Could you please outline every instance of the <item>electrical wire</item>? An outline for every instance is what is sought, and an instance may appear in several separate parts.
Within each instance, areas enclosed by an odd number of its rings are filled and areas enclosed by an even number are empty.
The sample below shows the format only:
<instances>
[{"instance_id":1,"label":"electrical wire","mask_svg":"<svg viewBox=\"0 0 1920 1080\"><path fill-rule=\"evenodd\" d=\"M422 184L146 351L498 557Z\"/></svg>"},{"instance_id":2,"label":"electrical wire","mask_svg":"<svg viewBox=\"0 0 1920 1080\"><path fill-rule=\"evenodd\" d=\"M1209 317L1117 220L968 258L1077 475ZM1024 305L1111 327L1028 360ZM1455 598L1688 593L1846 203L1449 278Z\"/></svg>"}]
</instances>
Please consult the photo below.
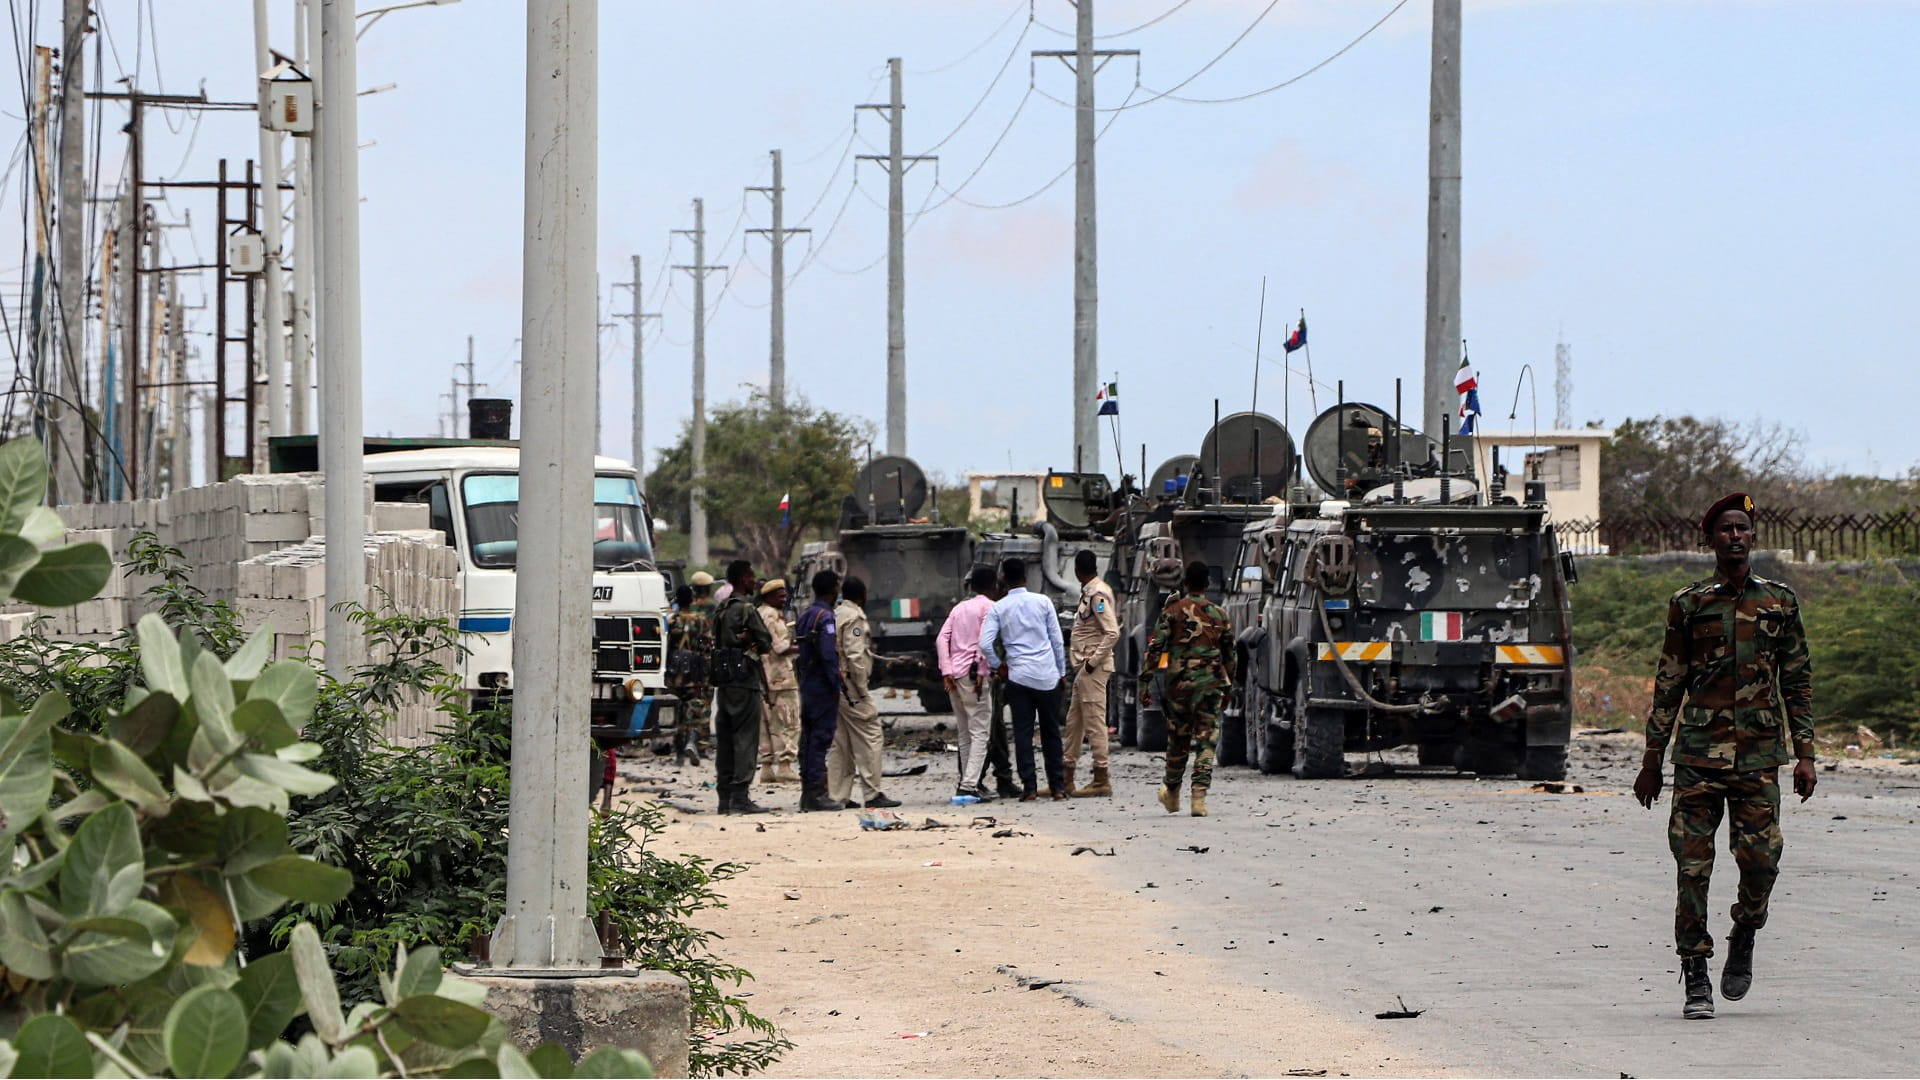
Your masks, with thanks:
<instances>
[{"instance_id":1,"label":"electrical wire","mask_svg":"<svg viewBox=\"0 0 1920 1080\"><path fill-rule=\"evenodd\" d=\"M1382 17L1337 51L1309 68L1277 84L1244 94L1222 98L1189 98L1169 93L1161 96L1179 103L1212 105L1244 102L1288 87L1316 73L1350 51L1375 32L1403 8L1410 0L1399 0Z\"/></svg>"},{"instance_id":2,"label":"electrical wire","mask_svg":"<svg viewBox=\"0 0 1920 1080\"><path fill-rule=\"evenodd\" d=\"M1094 35L1094 40L1110 40L1127 36L1147 29L1163 21L1187 6L1192 0L1180 0L1172 8L1153 18L1124 30ZM1036 20L1037 24L1042 28L1058 35L1068 37L1077 37L1076 32L1055 27Z\"/></svg>"},{"instance_id":3,"label":"electrical wire","mask_svg":"<svg viewBox=\"0 0 1920 1080\"><path fill-rule=\"evenodd\" d=\"M1031 0L1018 0L1013 9L1002 20L988 36L957 58L934 68L913 70L911 73L917 76L939 74L958 66L970 59L995 40L1018 15L1023 8L1029 12L1029 24L1034 23Z\"/></svg>"},{"instance_id":4,"label":"electrical wire","mask_svg":"<svg viewBox=\"0 0 1920 1080\"><path fill-rule=\"evenodd\" d=\"M1011 201L1000 203L981 203L966 198L958 194L958 189L949 193L949 201L956 201L973 209L992 210L1009 209L1033 200L1044 194L1073 171L1075 163L1070 162L1067 166L1038 188L1027 194ZM1115 109L1095 136L1096 142L1103 138L1118 117L1120 110ZM1140 87L1136 84L1134 90L1129 92L1128 99L1123 100L1123 107Z\"/></svg>"},{"instance_id":5,"label":"electrical wire","mask_svg":"<svg viewBox=\"0 0 1920 1080\"><path fill-rule=\"evenodd\" d=\"M1197 70L1165 91L1149 91L1153 96L1138 102L1107 108L1096 108L1095 112L1116 112L1124 109L1142 107L1172 95L1211 69L1232 52L1250 35L1279 4L1281 0L1271 0L1255 19L1219 52ZM1078 107L1040 90L1042 96L1070 109Z\"/></svg>"},{"instance_id":6,"label":"electrical wire","mask_svg":"<svg viewBox=\"0 0 1920 1080\"><path fill-rule=\"evenodd\" d=\"M1031 20L1016 39L1003 62L981 95L962 117L958 124L943 137L922 151L923 154L932 154L960 133L985 104L1009 69L1029 34L1032 25Z\"/></svg>"},{"instance_id":7,"label":"electrical wire","mask_svg":"<svg viewBox=\"0 0 1920 1080\"><path fill-rule=\"evenodd\" d=\"M1028 92L1023 96L998 136L993 142L981 160L961 183L947 192L947 198L929 208L938 209L955 198L977 178L1011 132L1028 102L1033 97L1033 86L1030 81ZM936 185L938 181L938 173L936 168Z\"/></svg>"}]
</instances>

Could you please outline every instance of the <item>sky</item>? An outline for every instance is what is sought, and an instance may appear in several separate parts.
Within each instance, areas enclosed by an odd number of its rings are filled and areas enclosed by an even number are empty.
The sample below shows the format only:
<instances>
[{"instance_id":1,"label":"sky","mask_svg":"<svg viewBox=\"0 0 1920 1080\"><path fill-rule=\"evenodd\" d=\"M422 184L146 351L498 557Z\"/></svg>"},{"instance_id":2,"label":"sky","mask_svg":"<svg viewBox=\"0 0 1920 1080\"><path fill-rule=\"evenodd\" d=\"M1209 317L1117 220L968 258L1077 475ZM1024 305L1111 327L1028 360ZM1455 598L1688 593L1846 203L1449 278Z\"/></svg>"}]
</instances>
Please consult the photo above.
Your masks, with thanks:
<instances>
[{"instance_id":1,"label":"sky","mask_svg":"<svg viewBox=\"0 0 1920 1080\"><path fill-rule=\"evenodd\" d=\"M1920 461L1920 427L1870 406L1920 397L1920 367L1902 359L1920 336L1920 136L1912 44L1920 39L1920 1L1897 0L1467 0L1463 52L1463 329L1491 428L1553 426L1555 344L1571 346L1574 426L1680 413L1781 422L1803 433L1811 463L1834 470L1898 475ZM766 197L770 149L784 150L787 222L814 231L788 240L788 385L816 405L867 419L883 442L886 356L885 172L852 156L886 151L885 119L852 106L885 100L885 60L903 58L906 152L939 154L907 175L907 450L932 473L1067 467L1072 458L1072 355L1073 218L1071 72L1028 51L1072 47L1068 0L600 0L598 263L602 273L602 451L629 458L630 375L629 256L645 260L647 445L671 443L690 413L691 277L668 267L691 262L692 199L705 198L709 261L732 268L709 279L708 401L736 400L768 377L769 287ZM1258 404L1300 434L1343 379L1348 397L1390 404L1396 377L1417 401L1423 336L1430 2L1385 0L1099 0L1097 27L1103 47L1141 50L1110 61L1097 80L1103 110L1180 85L1179 97L1225 99L1282 83L1349 49L1292 85L1241 103L1152 102L1101 115L1098 167L1101 373L1121 388L1119 438L1129 470L1197 449L1214 412L1252 405L1256 337L1262 337ZM434 434L470 334L485 392L518 397L526 6L511 0L463 0L389 14L367 30L359 59L360 101L365 409L370 434ZM110 37L106 68L149 91L252 98L251 5L244 0L95 0ZM208 112L148 125L147 162L157 178L202 178L258 152L251 115ZM6 183L0 250L20 251L21 82L0 89L0 142L17 150ZM165 231L171 258L211 252L213 207L175 192L161 215L196 227ZM1279 341L1305 311L1314 383L1282 366ZM125 116L107 106L100 190L119 183ZM59 3L19 0L9 29L16 59L29 10L52 43ZM292 0L272 0L274 47L292 52ZM211 312L199 311L195 343L210 346ZM0 280L16 301L23 270L9 265Z\"/></svg>"}]
</instances>

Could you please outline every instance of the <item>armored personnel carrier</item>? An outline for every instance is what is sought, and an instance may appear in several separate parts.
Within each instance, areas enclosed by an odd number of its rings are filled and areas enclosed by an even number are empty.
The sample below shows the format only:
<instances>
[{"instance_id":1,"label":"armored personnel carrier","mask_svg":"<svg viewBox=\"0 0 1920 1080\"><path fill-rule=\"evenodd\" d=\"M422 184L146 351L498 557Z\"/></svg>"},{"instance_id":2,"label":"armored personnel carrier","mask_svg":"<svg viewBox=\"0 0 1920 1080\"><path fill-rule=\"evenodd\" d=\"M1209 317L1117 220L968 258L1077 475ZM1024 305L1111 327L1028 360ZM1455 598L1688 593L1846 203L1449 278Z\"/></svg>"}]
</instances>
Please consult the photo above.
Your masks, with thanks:
<instances>
[{"instance_id":1,"label":"armored personnel carrier","mask_svg":"<svg viewBox=\"0 0 1920 1080\"><path fill-rule=\"evenodd\" d=\"M1275 507L1266 498L1282 495L1295 466L1296 448L1282 425L1267 415L1249 412L1234 414L1216 422L1202 441L1199 455L1172 459L1155 472L1161 488L1155 501L1140 500L1116 515L1115 569L1119 580L1115 586L1121 612L1121 637L1116 649L1116 685L1108 697L1124 742L1152 752L1166 748L1166 722L1158 706L1138 704L1138 678L1151 634L1162 608L1178 588L1183 565L1199 559L1211 570L1208 597L1223 602L1236 569L1242 532L1248 523L1270 517ZM1238 764L1246 758L1241 723L1227 724L1223 715L1222 739L1217 754L1223 764ZM1163 688L1156 688L1154 701L1164 700Z\"/></svg>"},{"instance_id":2,"label":"armored personnel carrier","mask_svg":"<svg viewBox=\"0 0 1920 1080\"><path fill-rule=\"evenodd\" d=\"M930 493L924 472L907 457L885 456L873 460L857 474L852 492L843 500L840 530L834 541L805 544L793 573L795 600L806 595L805 584L819 568L862 578L868 585L867 611L875 655L871 686L901 688L916 692L928 712L945 712L951 709L937 665L934 640L953 605L965 596L965 578L973 562L973 538L965 527L939 524L937 510L924 519L918 516Z\"/></svg>"},{"instance_id":3,"label":"armored personnel carrier","mask_svg":"<svg viewBox=\"0 0 1920 1080\"><path fill-rule=\"evenodd\" d=\"M997 568L1004 559L1018 556L1029 568L1028 589L1053 601L1060 618L1063 638L1070 635L1082 588L1073 570L1079 550L1093 550L1099 566L1105 567L1112 560L1113 540L1096 532L1093 523L1107 519L1119 499L1105 475L1097 473L1068 473L1049 471L1040 484L1040 511L1030 523L1023 521L1014 506L1009 520L1021 522L1008 531L983 533L975 542L972 566Z\"/></svg>"},{"instance_id":4,"label":"armored personnel carrier","mask_svg":"<svg viewBox=\"0 0 1920 1080\"><path fill-rule=\"evenodd\" d=\"M1541 484L1527 484L1524 500L1511 499L1496 485L1486 493L1446 463L1462 460L1446 437L1437 445L1371 406L1341 404L1315 420L1307 438L1306 467L1323 489L1355 497L1301 502L1245 530L1240 543L1236 629L1243 669L1238 702L1248 760L1269 774L1289 769L1301 779L1343 776L1346 755L1413 745L1421 763L1534 780L1563 779L1571 727L1572 673L1568 586L1576 579L1571 557L1560 552ZM1367 443L1344 434L1370 432Z\"/></svg>"}]
</instances>

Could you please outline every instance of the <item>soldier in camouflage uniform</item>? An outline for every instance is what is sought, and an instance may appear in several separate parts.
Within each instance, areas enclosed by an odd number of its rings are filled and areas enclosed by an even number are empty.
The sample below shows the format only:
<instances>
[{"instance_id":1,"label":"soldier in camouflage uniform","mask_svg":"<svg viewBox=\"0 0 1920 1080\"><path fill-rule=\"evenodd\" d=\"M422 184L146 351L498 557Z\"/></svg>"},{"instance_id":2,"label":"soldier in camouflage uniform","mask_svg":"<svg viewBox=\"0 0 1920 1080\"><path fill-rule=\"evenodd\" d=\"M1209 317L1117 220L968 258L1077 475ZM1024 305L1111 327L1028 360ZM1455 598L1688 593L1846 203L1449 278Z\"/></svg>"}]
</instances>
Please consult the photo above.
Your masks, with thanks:
<instances>
[{"instance_id":1,"label":"soldier in camouflage uniform","mask_svg":"<svg viewBox=\"0 0 1920 1080\"><path fill-rule=\"evenodd\" d=\"M681 700L681 713L674 741L676 761L698 766L701 762L699 749L710 724L712 689L704 674L713 649L713 622L717 607L711 599L713 580L711 575L701 571L692 575L689 586L690 600L674 613L669 636L669 656L678 651L687 650L701 657L700 677L670 681L669 687Z\"/></svg>"},{"instance_id":2,"label":"soldier in camouflage uniform","mask_svg":"<svg viewBox=\"0 0 1920 1080\"><path fill-rule=\"evenodd\" d=\"M1633 791L1642 805L1649 808L1661 793L1663 756L1671 742L1675 784L1668 839L1679 869L1675 935L1686 992L1684 1017L1711 1020L1715 1011L1708 962L1715 946L1707 927L1709 881L1714 859L1714 838L1723 815L1729 819L1729 847L1740 873L1721 991L1728 1000L1740 1000L1751 986L1754 933L1765 924L1782 845L1777 768L1794 760L1793 789L1805 801L1816 788L1808 647L1795 593L1787 585L1751 575L1749 562L1754 533L1752 499L1737 492L1714 503L1701 522L1706 541L1716 556L1715 576L1677 591L1670 600L1665 636L1646 733L1646 754Z\"/></svg>"},{"instance_id":3,"label":"soldier in camouflage uniform","mask_svg":"<svg viewBox=\"0 0 1920 1080\"><path fill-rule=\"evenodd\" d=\"M1151 679L1157 674L1166 676L1163 708L1168 734L1164 782L1157 795L1169 814L1179 809L1179 791L1191 748L1194 759L1190 811L1193 816L1207 816L1206 795L1212 779L1218 718L1233 677L1232 630L1227 614L1204 595L1211 575L1205 562L1190 562L1184 573L1185 594L1164 607L1158 619L1142 664L1139 702L1143 706L1151 705Z\"/></svg>"}]
</instances>

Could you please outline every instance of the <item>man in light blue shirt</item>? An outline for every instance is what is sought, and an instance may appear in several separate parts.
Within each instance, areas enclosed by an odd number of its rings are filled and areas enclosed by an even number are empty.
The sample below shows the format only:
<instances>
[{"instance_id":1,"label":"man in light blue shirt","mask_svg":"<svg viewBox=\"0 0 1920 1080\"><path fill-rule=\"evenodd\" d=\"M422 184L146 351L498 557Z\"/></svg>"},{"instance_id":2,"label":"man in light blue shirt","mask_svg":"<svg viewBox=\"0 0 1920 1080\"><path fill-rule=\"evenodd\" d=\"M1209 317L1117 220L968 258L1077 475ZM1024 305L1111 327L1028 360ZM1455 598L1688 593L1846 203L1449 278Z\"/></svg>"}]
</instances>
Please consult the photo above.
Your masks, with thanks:
<instances>
[{"instance_id":1,"label":"man in light blue shirt","mask_svg":"<svg viewBox=\"0 0 1920 1080\"><path fill-rule=\"evenodd\" d=\"M982 624L980 652L993 669L994 677L1006 681L1006 701L1012 716L1016 757L1023 788L1022 801L1034 801L1038 795L1032 743L1037 719L1051 798L1059 800L1069 797L1064 779L1061 686L1066 672L1065 650L1053 602L1026 589L1027 572L1024 560L1016 557L1003 560L1000 579L1006 594L990 608ZM997 640L1006 655L1004 668L994 647Z\"/></svg>"}]
</instances>

